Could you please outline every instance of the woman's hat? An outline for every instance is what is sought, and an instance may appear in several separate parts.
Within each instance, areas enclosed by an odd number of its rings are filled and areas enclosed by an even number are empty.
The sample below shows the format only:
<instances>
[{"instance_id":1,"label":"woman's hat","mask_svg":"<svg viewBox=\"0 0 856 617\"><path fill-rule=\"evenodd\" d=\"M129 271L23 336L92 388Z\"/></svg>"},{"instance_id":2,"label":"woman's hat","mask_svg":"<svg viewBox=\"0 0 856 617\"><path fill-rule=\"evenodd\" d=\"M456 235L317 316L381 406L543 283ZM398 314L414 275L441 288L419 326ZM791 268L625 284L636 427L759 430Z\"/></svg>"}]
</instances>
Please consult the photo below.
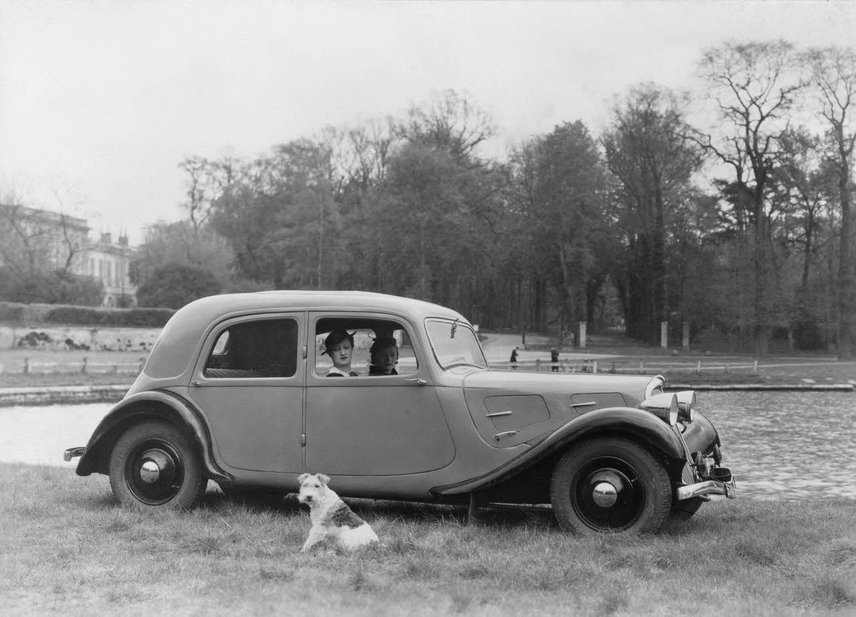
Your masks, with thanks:
<instances>
[{"instance_id":1,"label":"woman's hat","mask_svg":"<svg viewBox=\"0 0 856 617\"><path fill-rule=\"evenodd\" d=\"M382 349L393 346L397 346L397 341L394 337L388 336L383 336L375 339L370 349L370 353Z\"/></svg>"},{"instance_id":2,"label":"woman's hat","mask_svg":"<svg viewBox=\"0 0 856 617\"><path fill-rule=\"evenodd\" d=\"M324 343L325 347L325 351L322 352L322 355L328 352L331 348L347 339L351 341L352 347L354 342L354 333L349 333L343 328L337 328L330 332L327 336Z\"/></svg>"}]
</instances>

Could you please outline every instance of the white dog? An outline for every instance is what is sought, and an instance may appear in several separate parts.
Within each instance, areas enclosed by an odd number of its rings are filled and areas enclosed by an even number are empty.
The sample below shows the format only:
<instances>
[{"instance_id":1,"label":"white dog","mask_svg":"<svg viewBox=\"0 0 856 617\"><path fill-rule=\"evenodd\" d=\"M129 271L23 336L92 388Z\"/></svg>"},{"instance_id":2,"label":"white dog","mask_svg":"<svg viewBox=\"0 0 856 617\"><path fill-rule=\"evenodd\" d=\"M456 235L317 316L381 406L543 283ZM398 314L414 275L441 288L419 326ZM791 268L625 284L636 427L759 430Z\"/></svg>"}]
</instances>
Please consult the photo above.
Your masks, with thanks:
<instances>
[{"instance_id":1,"label":"white dog","mask_svg":"<svg viewBox=\"0 0 856 617\"><path fill-rule=\"evenodd\" d=\"M354 550L378 542L378 537L368 524L356 515L327 485L330 479L327 475L303 473L298 479L300 486L298 497L300 503L309 505L312 525L307 539L300 552L307 552L316 544L328 538L345 550Z\"/></svg>"}]
</instances>

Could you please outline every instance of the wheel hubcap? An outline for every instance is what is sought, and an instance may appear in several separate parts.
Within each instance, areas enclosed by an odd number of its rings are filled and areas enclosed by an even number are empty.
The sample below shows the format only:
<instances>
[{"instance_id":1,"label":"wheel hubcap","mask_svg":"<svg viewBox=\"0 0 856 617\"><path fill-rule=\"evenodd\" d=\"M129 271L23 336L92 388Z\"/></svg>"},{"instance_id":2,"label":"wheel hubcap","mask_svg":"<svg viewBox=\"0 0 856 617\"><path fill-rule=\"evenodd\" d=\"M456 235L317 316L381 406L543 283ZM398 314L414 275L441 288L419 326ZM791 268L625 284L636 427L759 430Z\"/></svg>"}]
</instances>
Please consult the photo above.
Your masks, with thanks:
<instances>
[{"instance_id":1,"label":"wheel hubcap","mask_svg":"<svg viewBox=\"0 0 856 617\"><path fill-rule=\"evenodd\" d=\"M184 466L180 453L168 442L158 439L150 439L140 444L128 459L125 470L126 483L135 498L147 505L158 505L168 502L178 493L184 483Z\"/></svg>"},{"instance_id":2,"label":"wheel hubcap","mask_svg":"<svg viewBox=\"0 0 856 617\"><path fill-rule=\"evenodd\" d=\"M160 469L154 461L149 460L142 464L140 471L140 477L142 481L151 484L157 481L160 475Z\"/></svg>"},{"instance_id":3,"label":"wheel hubcap","mask_svg":"<svg viewBox=\"0 0 856 617\"><path fill-rule=\"evenodd\" d=\"M593 493L593 500L596 505L602 507L610 507L614 505L617 500L618 492L615 486L608 482L601 482L594 486Z\"/></svg>"},{"instance_id":4,"label":"wheel hubcap","mask_svg":"<svg viewBox=\"0 0 856 617\"><path fill-rule=\"evenodd\" d=\"M571 497L574 508L582 521L591 528L600 531L620 531L631 526L637 521L644 510L646 495L644 485L635 469L628 462L614 458L600 458L590 462L582 468L571 488Z\"/></svg>"}]
</instances>

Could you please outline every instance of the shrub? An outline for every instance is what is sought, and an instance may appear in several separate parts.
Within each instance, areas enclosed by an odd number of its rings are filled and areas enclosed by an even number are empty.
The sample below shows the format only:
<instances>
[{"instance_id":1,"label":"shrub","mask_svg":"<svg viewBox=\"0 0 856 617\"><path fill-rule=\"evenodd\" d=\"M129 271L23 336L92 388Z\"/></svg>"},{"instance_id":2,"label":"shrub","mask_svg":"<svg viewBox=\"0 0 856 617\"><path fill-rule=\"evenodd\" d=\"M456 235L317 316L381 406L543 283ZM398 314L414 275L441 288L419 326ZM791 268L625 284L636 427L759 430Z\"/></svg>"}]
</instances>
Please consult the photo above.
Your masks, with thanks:
<instances>
[{"instance_id":1,"label":"shrub","mask_svg":"<svg viewBox=\"0 0 856 617\"><path fill-rule=\"evenodd\" d=\"M205 296L214 295L220 292L221 288L220 284L212 272L204 269L176 263L171 263L156 269L153 273L138 289L137 294L138 304L142 307L165 307L177 309L192 301Z\"/></svg>"},{"instance_id":2,"label":"shrub","mask_svg":"<svg viewBox=\"0 0 856 617\"><path fill-rule=\"evenodd\" d=\"M0 302L0 321L18 321L22 320L24 313L24 305L16 304L5 302Z\"/></svg>"},{"instance_id":3,"label":"shrub","mask_svg":"<svg viewBox=\"0 0 856 617\"><path fill-rule=\"evenodd\" d=\"M66 305L22 304L0 302L0 321L15 322L25 322L30 325L45 324L61 324L97 327L130 327L159 328L164 326L174 312L172 309L152 308L119 309L83 307Z\"/></svg>"},{"instance_id":4,"label":"shrub","mask_svg":"<svg viewBox=\"0 0 856 617\"><path fill-rule=\"evenodd\" d=\"M84 307L68 306L61 306L51 309L44 317L44 321L48 323L57 323L92 326L133 327L162 327L172 315L174 311L167 309L157 309L153 308L145 309L96 309Z\"/></svg>"},{"instance_id":5,"label":"shrub","mask_svg":"<svg viewBox=\"0 0 856 617\"><path fill-rule=\"evenodd\" d=\"M28 304L40 303L53 304L67 304L87 306L99 306L103 298L103 286L101 282L88 276L80 276L64 271L42 272L32 272L24 276L15 276L5 268L0 273L0 299Z\"/></svg>"}]
</instances>

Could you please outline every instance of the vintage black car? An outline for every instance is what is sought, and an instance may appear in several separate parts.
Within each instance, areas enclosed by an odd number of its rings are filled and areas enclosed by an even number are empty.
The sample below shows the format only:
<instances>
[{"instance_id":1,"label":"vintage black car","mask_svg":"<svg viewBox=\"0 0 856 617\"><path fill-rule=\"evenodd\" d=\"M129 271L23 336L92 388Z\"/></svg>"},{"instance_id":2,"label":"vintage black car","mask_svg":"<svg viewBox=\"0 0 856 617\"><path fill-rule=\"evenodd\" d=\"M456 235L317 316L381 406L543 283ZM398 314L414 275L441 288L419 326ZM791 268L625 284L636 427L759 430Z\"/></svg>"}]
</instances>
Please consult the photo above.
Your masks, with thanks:
<instances>
[{"instance_id":1,"label":"vintage black car","mask_svg":"<svg viewBox=\"0 0 856 617\"><path fill-rule=\"evenodd\" d=\"M653 532L672 516L689 516L714 495L734 497L734 482L728 469L721 467L720 438L710 421L694 410L694 392L666 393L662 377L527 372L490 369L473 326L459 313L431 303L375 293L281 291L215 296L196 301L177 311L165 326L134 386L100 423L86 446L66 450L66 461L80 455L77 474L108 473L113 491L121 503L144 508L191 507L213 479L225 492L258 491L295 492L302 472L324 472L340 496L469 504L519 504L551 506L562 527L578 532ZM323 344L329 332L345 329L354 349L350 376L328 377L331 361ZM369 374L369 347L382 336L396 347L394 374Z\"/></svg>"}]
</instances>

